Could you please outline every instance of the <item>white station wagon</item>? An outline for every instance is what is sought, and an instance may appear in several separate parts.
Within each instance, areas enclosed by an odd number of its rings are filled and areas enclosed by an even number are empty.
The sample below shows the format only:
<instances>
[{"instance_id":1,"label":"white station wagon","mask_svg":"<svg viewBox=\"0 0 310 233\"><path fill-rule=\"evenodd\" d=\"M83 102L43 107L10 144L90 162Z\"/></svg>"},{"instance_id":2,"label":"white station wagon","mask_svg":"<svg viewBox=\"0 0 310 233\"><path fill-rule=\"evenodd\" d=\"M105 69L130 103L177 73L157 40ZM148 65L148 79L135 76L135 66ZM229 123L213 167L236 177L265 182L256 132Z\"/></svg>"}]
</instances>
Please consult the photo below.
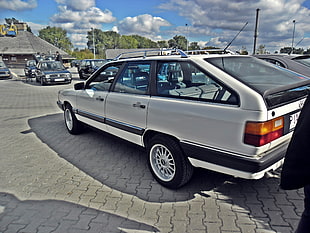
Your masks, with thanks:
<instances>
[{"instance_id":1,"label":"white station wagon","mask_svg":"<svg viewBox=\"0 0 310 233\"><path fill-rule=\"evenodd\" d=\"M115 135L146 148L150 170L157 181L168 188L177 188L187 183L191 177L195 166L247 179L260 179L268 172L277 169L282 165L285 153L301 109L308 94L310 79L301 75L265 62L251 56L233 55L190 55L178 50L177 54L163 55L157 51L155 55L148 51L148 56L129 58L119 58L102 66L87 81L75 84L74 89L60 90L57 103L64 112L65 125L71 134L80 133L85 124Z\"/></svg>"}]
</instances>

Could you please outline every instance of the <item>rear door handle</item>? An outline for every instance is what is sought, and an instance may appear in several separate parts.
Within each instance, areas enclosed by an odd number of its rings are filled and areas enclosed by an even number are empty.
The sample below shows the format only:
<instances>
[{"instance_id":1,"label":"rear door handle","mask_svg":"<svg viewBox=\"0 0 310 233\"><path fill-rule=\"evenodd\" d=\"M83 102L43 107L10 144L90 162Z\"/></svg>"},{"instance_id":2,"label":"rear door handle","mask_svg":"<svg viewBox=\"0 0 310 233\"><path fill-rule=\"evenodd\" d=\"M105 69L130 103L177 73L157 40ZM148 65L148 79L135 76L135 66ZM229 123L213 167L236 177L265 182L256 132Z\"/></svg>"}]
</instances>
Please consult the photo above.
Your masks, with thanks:
<instances>
[{"instance_id":1,"label":"rear door handle","mask_svg":"<svg viewBox=\"0 0 310 233\"><path fill-rule=\"evenodd\" d=\"M133 107L138 107L144 109L146 108L146 106L142 104L140 103L142 102L138 102L134 104L133 103Z\"/></svg>"}]
</instances>

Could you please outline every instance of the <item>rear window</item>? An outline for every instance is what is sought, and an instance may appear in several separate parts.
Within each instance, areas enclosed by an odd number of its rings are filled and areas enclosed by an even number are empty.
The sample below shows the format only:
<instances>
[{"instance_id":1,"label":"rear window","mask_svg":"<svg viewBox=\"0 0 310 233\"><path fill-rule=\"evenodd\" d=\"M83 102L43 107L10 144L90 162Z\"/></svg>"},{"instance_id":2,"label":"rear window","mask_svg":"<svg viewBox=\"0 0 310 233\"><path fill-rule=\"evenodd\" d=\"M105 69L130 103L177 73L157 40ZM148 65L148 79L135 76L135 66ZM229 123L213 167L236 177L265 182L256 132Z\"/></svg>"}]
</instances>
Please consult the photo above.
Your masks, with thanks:
<instances>
[{"instance_id":1,"label":"rear window","mask_svg":"<svg viewBox=\"0 0 310 233\"><path fill-rule=\"evenodd\" d=\"M274 107L282 104L286 102L292 101L302 97L308 94L310 80L306 77L289 70L274 65L250 56L232 56L228 57L205 58L205 60L210 63L234 77L238 80L260 93L266 100L268 107Z\"/></svg>"},{"instance_id":2,"label":"rear window","mask_svg":"<svg viewBox=\"0 0 310 233\"><path fill-rule=\"evenodd\" d=\"M263 95L267 91L272 89L276 89L290 85L300 83L309 79L305 77L291 71L286 70L263 61L253 57L233 57L227 57L207 58L206 60L210 63L214 65L247 85Z\"/></svg>"}]
</instances>

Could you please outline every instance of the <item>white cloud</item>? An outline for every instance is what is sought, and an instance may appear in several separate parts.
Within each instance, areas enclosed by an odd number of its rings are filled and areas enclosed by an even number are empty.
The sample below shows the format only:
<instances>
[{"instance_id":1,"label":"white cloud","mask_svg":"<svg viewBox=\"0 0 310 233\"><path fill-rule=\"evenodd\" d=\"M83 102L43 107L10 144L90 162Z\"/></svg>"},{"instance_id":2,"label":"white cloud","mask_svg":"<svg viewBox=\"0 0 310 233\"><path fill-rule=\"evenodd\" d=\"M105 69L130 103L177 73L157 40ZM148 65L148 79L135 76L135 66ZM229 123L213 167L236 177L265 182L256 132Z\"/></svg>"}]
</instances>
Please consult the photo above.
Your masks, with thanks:
<instances>
[{"instance_id":1,"label":"white cloud","mask_svg":"<svg viewBox=\"0 0 310 233\"><path fill-rule=\"evenodd\" d=\"M6 9L4 10L20 11L25 10L32 9L37 7L37 0L21 1L23 0L0 0L0 10Z\"/></svg>"},{"instance_id":2,"label":"white cloud","mask_svg":"<svg viewBox=\"0 0 310 233\"><path fill-rule=\"evenodd\" d=\"M70 9L76 11L84 11L84 10L95 6L95 0L56 0L57 3L65 5Z\"/></svg>"},{"instance_id":3,"label":"white cloud","mask_svg":"<svg viewBox=\"0 0 310 233\"><path fill-rule=\"evenodd\" d=\"M96 2L85 0L56 0L60 5L58 6L59 12L51 17L50 19L53 26L61 27L67 31L74 46L82 47L86 47L87 38L86 40L87 32L94 28L102 29L102 24L114 22L116 19L109 10L102 10L94 6ZM78 8L78 5L83 7ZM61 5L63 4L69 4L67 5ZM85 7L85 5L88 6L90 7Z\"/></svg>"},{"instance_id":4,"label":"white cloud","mask_svg":"<svg viewBox=\"0 0 310 233\"><path fill-rule=\"evenodd\" d=\"M310 31L310 25L307 20L310 14L310 10L301 6L304 0L251 0L247 1L239 0L194 0L190 1L186 0L169 0L159 6L160 9L167 11L175 11L181 16L190 21L191 37L204 36L218 38L214 44L225 46L238 32L246 22L250 23L235 41L232 45L246 46L249 50L252 46L254 33L256 13L256 9L260 8L259 15L259 30L258 43L263 44L270 45L274 48L286 45L288 46L292 36L293 25L292 21L296 19L296 28L295 37L301 39L304 34Z\"/></svg>"},{"instance_id":5,"label":"white cloud","mask_svg":"<svg viewBox=\"0 0 310 233\"><path fill-rule=\"evenodd\" d=\"M172 25L169 22L164 19L160 17L155 17L149 14L138 15L140 16L131 17L127 17L119 22L117 28L120 34L138 34L142 36L146 36L153 37L158 35L156 34L160 33L160 31L161 27L170 26Z\"/></svg>"}]
</instances>

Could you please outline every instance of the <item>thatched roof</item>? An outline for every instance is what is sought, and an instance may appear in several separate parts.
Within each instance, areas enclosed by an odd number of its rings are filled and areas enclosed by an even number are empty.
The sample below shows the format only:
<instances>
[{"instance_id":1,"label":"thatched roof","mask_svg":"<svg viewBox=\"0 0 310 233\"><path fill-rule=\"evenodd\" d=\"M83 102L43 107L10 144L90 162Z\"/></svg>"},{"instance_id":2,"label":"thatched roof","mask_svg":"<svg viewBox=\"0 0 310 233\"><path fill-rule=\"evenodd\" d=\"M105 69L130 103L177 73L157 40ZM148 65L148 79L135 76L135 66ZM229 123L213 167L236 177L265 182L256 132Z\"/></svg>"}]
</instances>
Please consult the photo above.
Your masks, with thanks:
<instances>
[{"instance_id":1,"label":"thatched roof","mask_svg":"<svg viewBox=\"0 0 310 233\"><path fill-rule=\"evenodd\" d=\"M39 53L42 54L55 54L57 50L61 54L63 58L71 58L71 56L65 52L44 40L27 31L19 31L16 37L10 37L8 36L0 37L0 56L3 55L7 55L5 54L12 55L32 54L34 55Z\"/></svg>"}]
</instances>

